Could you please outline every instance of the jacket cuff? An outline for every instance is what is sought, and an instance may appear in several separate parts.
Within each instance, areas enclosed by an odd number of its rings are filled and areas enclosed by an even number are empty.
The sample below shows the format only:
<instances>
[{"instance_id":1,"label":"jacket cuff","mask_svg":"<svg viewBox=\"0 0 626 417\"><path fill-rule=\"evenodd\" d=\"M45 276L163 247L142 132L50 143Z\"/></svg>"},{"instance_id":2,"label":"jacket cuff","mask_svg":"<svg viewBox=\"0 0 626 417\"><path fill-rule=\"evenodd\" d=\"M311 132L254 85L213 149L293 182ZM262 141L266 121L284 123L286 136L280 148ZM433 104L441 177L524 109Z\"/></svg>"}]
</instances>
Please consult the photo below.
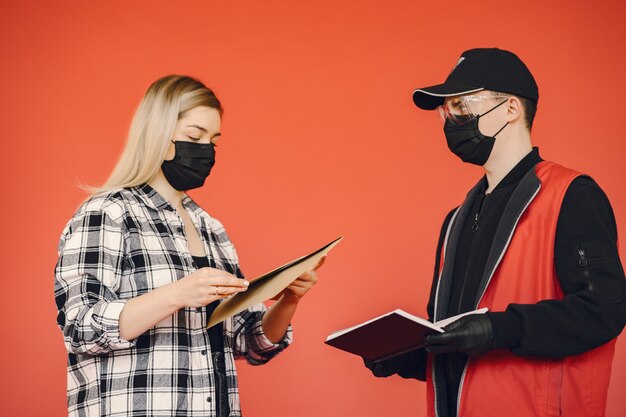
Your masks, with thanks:
<instances>
[{"instance_id":1,"label":"jacket cuff","mask_svg":"<svg viewBox=\"0 0 626 417\"><path fill-rule=\"evenodd\" d=\"M492 349L509 349L519 346L522 334L522 318L517 314L511 311L506 311L504 312L489 312L485 313L490 319L493 329L493 338Z\"/></svg>"}]
</instances>

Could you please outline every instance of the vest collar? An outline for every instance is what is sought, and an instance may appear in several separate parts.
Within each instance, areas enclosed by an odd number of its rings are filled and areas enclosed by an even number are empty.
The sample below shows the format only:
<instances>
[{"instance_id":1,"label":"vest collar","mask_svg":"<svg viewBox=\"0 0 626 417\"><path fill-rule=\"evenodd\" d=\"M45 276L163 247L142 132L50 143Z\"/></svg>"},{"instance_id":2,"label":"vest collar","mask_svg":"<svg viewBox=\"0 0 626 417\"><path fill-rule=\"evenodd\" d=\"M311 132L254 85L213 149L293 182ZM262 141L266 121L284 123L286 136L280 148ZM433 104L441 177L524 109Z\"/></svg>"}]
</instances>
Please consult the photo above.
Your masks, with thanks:
<instances>
[{"instance_id":1,"label":"vest collar","mask_svg":"<svg viewBox=\"0 0 626 417\"><path fill-rule=\"evenodd\" d=\"M499 224L497 228L487 260L484 271L474 304L475 308L479 304L490 281L502 259L510 243L520 218L537 195L541 188L541 182L536 173L536 169L534 168L527 172L515 189L506 206Z\"/></svg>"},{"instance_id":2,"label":"vest collar","mask_svg":"<svg viewBox=\"0 0 626 417\"><path fill-rule=\"evenodd\" d=\"M478 305L489 283L508 247L520 218L538 193L541 187L541 182L536 175L536 164L532 169L528 170L514 190L506 206L495 235L478 291L474 307ZM457 249L462 231L462 227L471 211L472 200L485 191L486 183L483 178L471 189L462 205L457 210L450 222L448 228L446 241L444 245L444 263L437 286L434 313L434 322L443 319L447 311L450 297L453 271Z\"/></svg>"}]
</instances>

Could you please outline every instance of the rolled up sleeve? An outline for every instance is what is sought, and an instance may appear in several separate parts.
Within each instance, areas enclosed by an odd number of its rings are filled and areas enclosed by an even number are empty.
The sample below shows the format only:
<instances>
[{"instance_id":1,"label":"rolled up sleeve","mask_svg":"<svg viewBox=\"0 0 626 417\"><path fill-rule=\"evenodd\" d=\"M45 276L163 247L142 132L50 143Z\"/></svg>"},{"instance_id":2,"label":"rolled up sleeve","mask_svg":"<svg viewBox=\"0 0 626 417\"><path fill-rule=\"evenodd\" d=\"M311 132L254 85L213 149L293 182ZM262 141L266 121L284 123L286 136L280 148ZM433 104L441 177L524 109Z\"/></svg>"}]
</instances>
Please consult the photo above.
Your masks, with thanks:
<instances>
[{"instance_id":1,"label":"rolled up sleeve","mask_svg":"<svg viewBox=\"0 0 626 417\"><path fill-rule=\"evenodd\" d=\"M71 353L103 354L110 351L132 347L135 343L120 338L119 318L127 300L119 298L118 292L123 271L124 259L124 241L123 210L114 206L95 210L80 210L66 226L59 245L59 256L55 271L55 299L58 311L57 322L63 333L66 349Z\"/></svg>"},{"instance_id":2,"label":"rolled up sleeve","mask_svg":"<svg viewBox=\"0 0 626 417\"><path fill-rule=\"evenodd\" d=\"M267 337L263 330L262 323L263 316L267 310L264 304L258 304L236 315L233 319L233 351L236 358L244 357L251 365L260 365L266 363L292 343L293 339L293 332L290 324L285 334L281 340L276 343L272 343Z\"/></svg>"}]
</instances>

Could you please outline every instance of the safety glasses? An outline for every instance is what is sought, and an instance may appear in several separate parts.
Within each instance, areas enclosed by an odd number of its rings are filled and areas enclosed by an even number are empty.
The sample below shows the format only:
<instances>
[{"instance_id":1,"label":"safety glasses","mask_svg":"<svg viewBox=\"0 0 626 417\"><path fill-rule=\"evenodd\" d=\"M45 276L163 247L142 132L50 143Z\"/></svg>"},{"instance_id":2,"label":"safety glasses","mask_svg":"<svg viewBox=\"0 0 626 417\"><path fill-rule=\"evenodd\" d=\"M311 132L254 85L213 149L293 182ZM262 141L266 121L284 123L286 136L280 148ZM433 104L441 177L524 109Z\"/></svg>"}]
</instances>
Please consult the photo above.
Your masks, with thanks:
<instances>
[{"instance_id":1,"label":"safety glasses","mask_svg":"<svg viewBox=\"0 0 626 417\"><path fill-rule=\"evenodd\" d=\"M478 117L483 116L506 102L510 97L503 95L469 95L450 98L442 105L438 107L439 113L444 122L447 120L456 125L461 126L466 124ZM476 110L474 110L480 108L479 103L489 100L504 100L482 114L478 114Z\"/></svg>"}]
</instances>

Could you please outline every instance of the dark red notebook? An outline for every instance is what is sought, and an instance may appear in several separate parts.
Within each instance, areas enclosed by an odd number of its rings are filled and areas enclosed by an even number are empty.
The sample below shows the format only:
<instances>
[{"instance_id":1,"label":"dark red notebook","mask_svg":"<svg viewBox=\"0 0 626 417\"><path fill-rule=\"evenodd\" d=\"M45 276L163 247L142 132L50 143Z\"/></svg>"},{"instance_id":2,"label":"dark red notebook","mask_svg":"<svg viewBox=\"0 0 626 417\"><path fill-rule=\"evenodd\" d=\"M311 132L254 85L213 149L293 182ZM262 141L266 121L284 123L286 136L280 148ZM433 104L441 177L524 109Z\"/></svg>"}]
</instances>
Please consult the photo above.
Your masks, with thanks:
<instances>
[{"instance_id":1,"label":"dark red notebook","mask_svg":"<svg viewBox=\"0 0 626 417\"><path fill-rule=\"evenodd\" d=\"M325 343L336 348L358 355L371 360L384 360L425 346L424 340L427 335L443 331L443 327L459 318L468 314L477 314L484 313L488 309L482 309L466 313L443 320L434 324L422 318L410 314L398 309L347 329L335 332L328 336Z\"/></svg>"}]
</instances>

